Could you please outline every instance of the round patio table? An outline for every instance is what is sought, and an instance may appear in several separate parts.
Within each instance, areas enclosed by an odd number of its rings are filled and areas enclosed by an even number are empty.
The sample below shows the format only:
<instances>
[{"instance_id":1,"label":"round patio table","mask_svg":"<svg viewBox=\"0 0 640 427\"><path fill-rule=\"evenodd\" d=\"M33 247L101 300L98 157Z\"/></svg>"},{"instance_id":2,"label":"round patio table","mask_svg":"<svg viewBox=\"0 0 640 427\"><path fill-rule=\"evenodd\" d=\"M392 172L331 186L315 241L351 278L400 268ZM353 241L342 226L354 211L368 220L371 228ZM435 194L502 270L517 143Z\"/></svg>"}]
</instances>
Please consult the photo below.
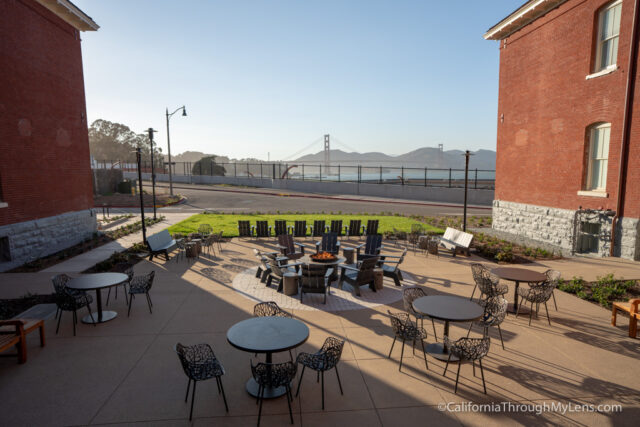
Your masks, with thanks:
<instances>
[{"instance_id":1,"label":"round patio table","mask_svg":"<svg viewBox=\"0 0 640 427\"><path fill-rule=\"evenodd\" d=\"M283 317L255 317L237 323L230 328L227 333L227 340L232 346L246 352L266 354L266 363L272 363L272 354L292 349L306 342L309 336L309 328L302 322L295 319ZM286 387L266 388L263 397L268 399L283 396L286 392ZM258 384L252 376L246 383L246 389L251 396L258 397Z\"/></svg>"},{"instance_id":2,"label":"round patio table","mask_svg":"<svg viewBox=\"0 0 640 427\"><path fill-rule=\"evenodd\" d=\"M518 310L518 290L520 282L537 283L543 282L548 279L545 274L532 270L522 268L506 267L499 267L491 270L491 273L504 280L515 282L514 297L513 303L509 304L508 311L515 314Z\"/></svg>"},{"instance_id":3,"label":"round patio table","mask_svg":"<svg viewBox=\"0 0 640 427\"><path fill-rule=\"evenodd\" d=\"M462 297L445 295L435 295L417 298L413 303L413 307L416 312L426 315L434 319L444 320L444 332L443 336L449 336L449 322L467 322L476 320L482 317L484 313L483 307L474 302ZM457 357L450 354L447 347L444 343L433 343L428 345L426 349L427 353L437 359L445 361L451 357L450 361L459 361Z\"/></svg>"},{"instance_id":4,"label":"round patio table","mask_svg":"<svg viewBox=\"0 0 640 427\"><path fill-rule=\"evenodd\" d=\"M82 323L103 323L111 320L118 316L116 311L102 311L101 289L119 285L128 281L128 275L120 273L98 273L96 274L87 274L74 278L70 279L66 286L71 289L86 291L96 290L96 299L97 311L92 314L93 318L89 315L82 318Z\"/></svg>"}]
</instances>

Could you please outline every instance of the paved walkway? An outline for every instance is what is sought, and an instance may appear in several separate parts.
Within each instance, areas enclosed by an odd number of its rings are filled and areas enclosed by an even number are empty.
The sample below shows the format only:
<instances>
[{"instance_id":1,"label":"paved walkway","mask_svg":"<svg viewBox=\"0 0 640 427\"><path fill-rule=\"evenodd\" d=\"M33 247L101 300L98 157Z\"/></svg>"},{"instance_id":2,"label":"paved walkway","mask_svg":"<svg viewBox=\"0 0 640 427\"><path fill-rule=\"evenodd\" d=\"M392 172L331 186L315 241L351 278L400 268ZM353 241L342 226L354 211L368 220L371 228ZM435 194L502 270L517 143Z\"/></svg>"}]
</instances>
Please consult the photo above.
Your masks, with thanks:
<instances>
[{"instance_id":1,"label":"paved walkway","mask_svg":"<svg viewBox=\"0 0 640 427\"><path fill-rule=\"evenodd\" d=\"M60 273L58 272L72 273L81 272L93 266L97 263L106 260L115 252L120 252L132 246L134 243L142 241L142 231L126 236L60 263L43 270L43 272L52 273ZM147 235L153 234L187 218L193 214L187 213L170 213L161 212L157 216L164 216L166 219L147 228ZM126 222L128 223L133 220L133 218ZM138 216L135 220L139 220Z\"/></svg>"},{"instance_id":2,"label":"paved walkway","mask_svg":"<svg viewBox=\"0 0 640 427\"><path fill-rule=\"evenodd\" d=\"M557 292L558 311L551 308L551 327L543 316L528 325L528 317L508 316L502 326L505 348L501 347L497 331L491 330L491 350L483 362L488 394L483 394L480 373L467 364L461 366L459 392L453 393L456 365L443 377L444 363L429 357L427 371L421 354L405 347L402 371L397 370L401 347L396 343L391 359L387 358L393 339L387 311L403 311L402 302L346 311L291 310L310 330L309 340L293 352L316 352L327 336L338 336L346 341L339 367L345 395L340 394L334 371L325 375L326 409L321 409L320 386L312 373L306 372L299 395L292 402L295 426L347 425L351 427L446 425L513 425L636 426L640 412L640 340L629 338L623 317L617 327L610 326L610 311L562 292ZM134 267L137 275L153 270L156 274L151 296L154 306L150 314L144 298L135 299L130 318L122 295L108 306L120 315L110 322L96 326L79 324L77 336L72 335L71 315L65 312L57 336L53 319L46 322L47 347L39 348L37 334L28 335L28 363L19 366L13 358L0 358L0 411L3 425L85 425L89 424L186 426L191 425L241 426L256 425L258 406L244 389L251 372L249 365L265 358L231 348L225 334L232 325L252 316L254 302L233 288L234 277L255 265L252 248L274 249L275 241L233 240L216 256L203 256L194 263L171 260L143 261ZM402 266L430 294L457 295L468 298L474 286L468 263L484 259L443 256L436 258L410 252ZM230 411L226 413L214 381L198 382L193 422L188 422L189 404L184 402L187 381L173 349L177 341L185 344L210 343L226 370L223 380ZM629 278L640 278L640 264L616 259L574 258L528 265L538 271L556 267L565 278L580 275L589 280L610 272ZM0 274L0 298L51 291L50 273ZM290 425L286 401L282 398L264 402L261 426ZM622 404L622 412L574 412L577 405ZM466 335L469 323L451 324L450 336L455 339ZM494 412L475 412L464 404L490 404ZM438 340L442 340L443 322L436 321ZM434 342L431 325L426 325L428 342ZM288 353L274 355L276 362L288 360ZM550 405L574 405L565 412ZM512 299L513 287L511 283L508 299Z\"/></svg>"}]
</instances>

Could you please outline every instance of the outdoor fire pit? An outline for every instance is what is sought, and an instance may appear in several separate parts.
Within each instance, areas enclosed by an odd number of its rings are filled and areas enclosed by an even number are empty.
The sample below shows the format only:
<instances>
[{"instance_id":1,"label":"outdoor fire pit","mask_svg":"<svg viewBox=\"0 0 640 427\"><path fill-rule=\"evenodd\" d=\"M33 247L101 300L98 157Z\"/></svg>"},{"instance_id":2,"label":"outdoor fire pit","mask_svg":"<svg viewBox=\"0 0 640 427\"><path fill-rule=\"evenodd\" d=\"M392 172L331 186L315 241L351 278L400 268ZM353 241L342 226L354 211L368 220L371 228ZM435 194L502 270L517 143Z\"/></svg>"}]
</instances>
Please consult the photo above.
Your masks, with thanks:
<instances>
[{"instance_id":1,"label":"outdoor fire pit","mask_svg":"<svg viewBox=\"0 0 640 427\"><path fill-rule=\"evenodd\" d=\"M329 263L334 262L338 259L337 258L336 256L328 252L320 252L318 253L310 256L311 260L321 263Z\"/></svg>"}]
</instances>

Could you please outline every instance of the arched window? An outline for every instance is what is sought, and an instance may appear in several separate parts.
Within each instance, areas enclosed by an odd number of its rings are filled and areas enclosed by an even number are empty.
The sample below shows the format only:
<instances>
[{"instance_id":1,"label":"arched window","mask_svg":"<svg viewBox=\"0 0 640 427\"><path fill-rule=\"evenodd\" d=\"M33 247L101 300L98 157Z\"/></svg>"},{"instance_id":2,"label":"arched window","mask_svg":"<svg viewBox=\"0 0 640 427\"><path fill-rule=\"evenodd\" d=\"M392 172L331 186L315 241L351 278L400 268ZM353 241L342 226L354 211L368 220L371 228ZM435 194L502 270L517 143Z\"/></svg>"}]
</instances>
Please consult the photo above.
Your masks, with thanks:
<instances>
[{"instance_id":1,"label":"arched window","mask_svg":"<svg viewBox=\"0 0 640 427\"><path fill-rule=\"evenodd\" d=\"M589 140L588 149L588 170L585 189L593 191L606 191L606 184L609 148L609 144L611 125L610 123L598 123L588 127L588 136Z\"/></svg>"}]
</instances>

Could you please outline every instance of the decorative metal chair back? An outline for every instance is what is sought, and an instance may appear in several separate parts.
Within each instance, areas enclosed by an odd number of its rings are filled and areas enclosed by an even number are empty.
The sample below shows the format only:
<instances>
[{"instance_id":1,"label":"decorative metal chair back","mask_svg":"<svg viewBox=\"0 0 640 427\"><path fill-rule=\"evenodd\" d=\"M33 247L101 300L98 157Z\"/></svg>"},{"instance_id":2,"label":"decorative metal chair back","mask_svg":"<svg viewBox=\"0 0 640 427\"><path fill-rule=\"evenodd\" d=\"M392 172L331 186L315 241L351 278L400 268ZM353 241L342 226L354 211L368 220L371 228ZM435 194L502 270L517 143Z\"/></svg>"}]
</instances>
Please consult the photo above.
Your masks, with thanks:
<instances>
[{"instance_id":1,"label":"decorative metal chair back","mask_svg":"<svg viewBox=\"0 0 640 427\"><path fill-rule=\"evenodd\" d=\"M239 220L238 223L238 227L239 237L251 237L251 232L250 221L246 220Z\"/></svg>"},{"instance_id":2,"label":"decorative metal chair back","mask_svg":"<svg viewBox=\"0 0 640 427\"><path fill-rule=\"evenodd\" d=\"M373 258L368 258L362 261L359 268L356 281L359 283L365 283L370 282L374 280L374 269L378 263L379 257L371 257Z\"/></svg>"},{"instance_id":3,"label":"decorative metal chair back","mask_svg":"<svg viewBox=\"0 0 640 427\"><path fill-rule=\"evenodd\" d=\"M268 225L268 221L264 220L260 220L262 221L256 221L256 237L269 237L270 233L269 227Z\"/></svg>"},{"instance_id":4,"label":"decorative metal chair back","mask_svg":"<svg viewBox=\"0 0 640 427\"><path fill-rule=\"evenodd\" d=\"M275 220L274 233L277 236L287 234L287 227L286 220Z\"/></svg>"},{"instance_id":5,"label":"decorative metal chair back","mask_svg":"<svg viewBox=\"0 0 640 427\"><path fill-rule=\"evenodd\" d=\"M297 237L305 237L306 235L307 228L306 223L306 221L295 221L294 224L294 236Z\"/></svg>"},{"instance_id":6,"label":"decorative metal chair back","mask_svg":"<svg viewBox=\"0 0 640 427\"><path fill-rule=\"evenodd\" d=\"M388 311L391 320L391 324L393 331L396 336L402 337L406 335L407 331L411 330L416 328L411 321L408 313L395 313Z\"/></svg>"},{"instance_id":7,"label":"decorative metal chair back","mask_svg":"<svg viewBox=\"0 0 640 427\"><path fill-rule=\"evenodd\" d=\"M334 337L327 337L319 353L323 356L322 359L322 365L321 369L326 371L331 369L336 366L340 359L343 349L345 341ZM312 368L317 370L316 366Z\"/></svg>"},{"instance_id":8,"label":"decorative metal chair back","mask_svg":"<svg viewBox=\"0 0 640 427\"><path fill-rule=\"evenodd\" d=\"M361 232L361 220L350 220L348 228L348 236L360 236Z\"/></svg>"},{"instance_id":9,"label":"decorative metal chair back","mask_svg":"<svg viewBox=\"0 0 640 427\"><path fill-rule=\"evenodd\" d=\"M331 232L329 233L324 233L322 237L320 247L320 251L328 252L334 254L338 253L338 234Z\"/></svg>"},{"instance_id":10,"label":"decorative metal chair back","mask_svg":"<svg viewBox=\"0 0 640 427\"><path fill-rule=\"evenodd\" d=\"M342 234L342 220L331 220L330 227L330 233L334 233L339 236L343 235Z\"/></svg>"},{"instance_id":11,"label":"decorative metal chair back","mask_svg":"<svg viewBox=\"0 0 640 427\"><path fill-rule=\"evenodd\" d=\"M152 271L147 274L139 276L133 277L131 281L131 287L134 288L144 290L148 292L151 289L155 275L155 271Z\"/></svg>"},{"instance_id":12,"label":"decorative metal chair back","mask_svg":"<svg viewBox=\"0 0 640 427\"><path fill-rule=\"evenodd\" d=\"M379 220L369 220L367 221L366 232L365 230L366 235L371 235L378 234Z\"/></svg>"},{"instance_id":13,"label":"decorative metal chair back","mask_svg":"<svg viewBox=\"0 0 640 427\"><path fill-rule=\"evenodd\" d=\"M482 294L489 296L494 296L498 294L498 289L497 289L499 282L499 277L495 276L496 275L490 274L487 270L487 272L477 283L478 287Z\"/></svg>"},{"instance_id":14,"label":"decorative metal chair back","mask_svg":"<svg viewBox=\"0 0 640 427\"><path fill-rule=\"evenodd\" d=\"M379 255L382 244L382 235L378 234L370 234L372 235L367 235L366 239L365 248L365 252L364 250L365 255Z\"/></svg>"},{"instance_id":15,"label":"decorative metal chair back","mask_svg":"<svg viewBox=\"0 0 640 427\"><path fill-rule=\"evenodd\" d=\"M403 290L403 303L405 311L414 315L417 314L413 308L413 302L417 299L423 297L427 295L423 288L417 287L410 287L412 288L407 288Z\"/></svg>"},{"instance_id":16,"label":"decorative metal chair back","mask_svg":"<svg viewBox=\"0 0 640 427\"><path fill-rule=\"evenodd\" d=\"M301 264L301 280L303 288L310 288L325 289L325 281L326 267L322 265L316 264Z\"/></svg>"},{"instance_id":17,"label":"decorative metal chair back","mask_svg":"<svg viewBox=\"0 0 640 427\"><path fill-rule=\"evenodd\" d=\"M58 274L52 278L53 285L56 293L61 294L67 294L68 289L66 285L71 278L68 275L64 274Z\"/></svg>"},{"instance_id":18,"label":"decorative metal chair back","mask_svg":"<svg viewBox=\"0 0 640 427\"><path fill-rule=\"evenodd\" d=\"M490 338L487 334L484 338L461 338L454 342L451 341L448 336L443 337L446 344L452 354L460 358L461 360L472 361L480 359L487 355L490 347Z\"/></svg>"},{"instance_id":19,"label":"decorative metal chair back","mask_svg":"<svg viewBox=\"0 0 640 427\"><path fill-rule=\"evenodd\" d=\"M507 314L508 302L506 299L501 296L493 296L495 297L490 297L480 303L484 309L484 314L482 320L482 324L485 326L496 326L501 324L504 320Z\"/></svg>"},{"instance_id":20,"label":"decorative metal chair back","mask_svg":"<svg viewBox=\"0 0 640 427\"><path fill-rule=\"evenodd\" d=\"M211 225L207 224L201 224L198 229L198 232L204 236L206 236L212 233L212 229Z\"/></svg>"},{"instance_id":21,"label":"decorative metal chair back","mask_svg":"<svg viewBox=\"0 0 640 427\"><path fill-rule=\"evenodd\" d=\"M285 247L285 253L288 254L292 254L296 252L294 243L293 238L293 236L289 234L280 234L282 235L278 235L278 241L279 245Z\"/></svg>"},{"instance_id":22,"label":"decorative metal chair back","mask_svg":"<svg viewBox=\"0 0 640 427\"><path fill-rule=\"evenodd\" d=\"M297 365L291 362L277 363L265 363L261 362L254 366L252 361L250 361L251 365L252 376L258 384L264 387L274 387L288 386L294 380L297 372Z\"/></svg>"},{"instance_id":23,"label":"decorative metal chair back","mask_svg":"<svg viewBox=\"0 0 640 427\"><path fill-rule=\"evenodd\" d=\"M271 316L282 317L293 317L289 313L283 310L278 306L276 302L272 301L265 302L259 303L254 306L254 317L267 317Z\"/></svg>"},{"instance_id":24,"label":"decorative metal chair back","mask_svg":"<svg viewBox=\"0 0 640 427\"><path fill-rule=\"evenodd\" d=\"M471 266L472 273L475 283L479 285L483 280L489 277L489 272L487 268L483 265L479 263L472 263Z\"/></svg>"},{"instance_id":25,"label":"decorative metal chair back","mask_svg":"<svg viewBox=\"0 0 640 427\"><path fill-rule=\"evenodd\" d=\"M131 281L133 279L134 275L133 265L131 263L127 262L119 262L121 263L117 263L113 268L112 271L126 274L128 277L128 281Z\"/></svg>"},{"instance_id":26,"label":"decorative metal chair back","mask_svg":"<svg viewBox=\"0 0 640 427\"><path fill-rule=\"evenodd\" d=\"M560 272L555 270L550 269L544 272L545 276L546 275L548 284L549 283L553 283L556 285L553 287L556 287L560 278Z\"/></svg>"},{"instance_id":27,"label":"decorative metal chair back","mask_svg":"<svg viewBox=\"0 0 640 427\"><path fill-rule=\"evenodd\" d=\"M324 220L315 220L313 226L313 237L320 237L324 234L326 221Z\"/></svg>"},{"instance_id":28,"label":"decorative metal chair back","mask_svg":"<svg viewBox=\"0 0 640 427\"><path fill-rule=\"evenodd\" d=\"M198 381L204 380L216 376L220 376L224 374L224 369L218 361L211 347L207 344L202 344L191 346L187 346L177 343L175 349L181 363L183 369L188 378Z\"/></svg>"}]
</instances>

